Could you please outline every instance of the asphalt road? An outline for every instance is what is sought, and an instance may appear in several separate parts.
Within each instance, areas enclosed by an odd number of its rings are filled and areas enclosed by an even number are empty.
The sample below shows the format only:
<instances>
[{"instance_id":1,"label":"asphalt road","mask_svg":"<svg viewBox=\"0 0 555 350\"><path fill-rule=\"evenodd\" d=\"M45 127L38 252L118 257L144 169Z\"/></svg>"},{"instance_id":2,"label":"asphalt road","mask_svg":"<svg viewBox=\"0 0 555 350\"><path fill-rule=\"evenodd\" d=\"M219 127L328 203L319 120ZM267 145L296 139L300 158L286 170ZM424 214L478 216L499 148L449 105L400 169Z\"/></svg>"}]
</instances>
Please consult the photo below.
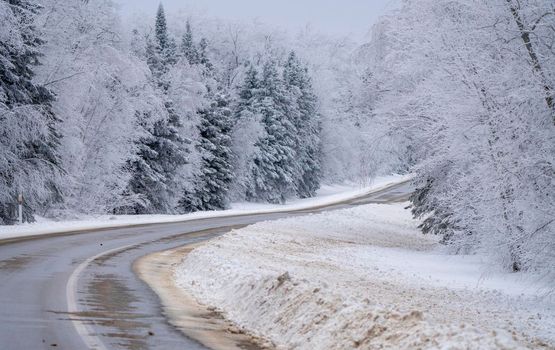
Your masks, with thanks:
<instances>
[{"instance_id":1,"label":"asphalt road","mask_svg":"<svg viewBox=\"0 0 555 350\"><path fill-rule=\"evenodd\" d=\"M362 197L328 206L305 210L266 214L248 215L193 220L179 223L157 224L93 231L12 241L0 241L0 349L6 350L65 349L70 350L93 349L205 349L201 345L187 338L168 323L162 315L159 301L154 292L133 274L132 265L136 259L150 253L173 248L212 238L231 229L262 221L339 209L370 203L384 203L405 200L412 189L407 182Z\"/></svg>"}]
</instances>

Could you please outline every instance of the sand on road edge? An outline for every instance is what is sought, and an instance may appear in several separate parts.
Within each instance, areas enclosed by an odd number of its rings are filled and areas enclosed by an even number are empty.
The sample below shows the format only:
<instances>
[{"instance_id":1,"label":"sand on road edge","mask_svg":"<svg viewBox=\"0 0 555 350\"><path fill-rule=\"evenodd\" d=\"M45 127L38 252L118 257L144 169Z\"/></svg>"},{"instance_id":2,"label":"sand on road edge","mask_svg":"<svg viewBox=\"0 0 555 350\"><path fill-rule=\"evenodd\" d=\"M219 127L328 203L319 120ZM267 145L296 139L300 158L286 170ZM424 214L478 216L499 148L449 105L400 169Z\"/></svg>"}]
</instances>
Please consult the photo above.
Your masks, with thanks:
<instances>
[{"instance_id":1,"label":"sand on road edge","mask_svg":"<svg viewBox=\"0 0 555 350\"><path fill-rule=\"evenodd\" d=\"M214 309L201 304L184 289L177 285L174 278L174 270L191 251L206 242L201 242L147 255L134 262L133 269L137 276L146 283L159 296L162 306L162 312L169 322L188 337L197 341L210 349L225 350L238 349L268 349L273 347L267 341L246 334L235 326Z\"/></svg>"}]
</instances>

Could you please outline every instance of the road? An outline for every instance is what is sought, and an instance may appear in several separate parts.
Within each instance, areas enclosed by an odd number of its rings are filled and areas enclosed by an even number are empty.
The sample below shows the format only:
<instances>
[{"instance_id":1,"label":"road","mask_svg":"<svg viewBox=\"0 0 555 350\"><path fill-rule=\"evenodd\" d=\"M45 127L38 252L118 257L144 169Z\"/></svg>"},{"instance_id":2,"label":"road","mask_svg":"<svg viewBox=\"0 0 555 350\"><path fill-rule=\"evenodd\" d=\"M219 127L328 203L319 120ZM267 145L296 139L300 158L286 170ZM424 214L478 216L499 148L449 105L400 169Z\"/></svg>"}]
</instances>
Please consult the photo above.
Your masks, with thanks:
<instances>
[{"instance_id":1,"label":"road","mask_svg":"<svg viewBox=\"0 0 555 350\"><path fill-rule=\"evenodd\" d=\"M262 221L339 209L370 203L384 203L405 200L412 189L408 183L401 183L359 198L311 209L267 214L245 215L193 220L179 223L156 224L92 231L36 238L0 242L0 348L6 350L64 349L77 350L90 348L107 349L205 349L201 345L185 337L182 333L171 326L163 316L158 296L132 272L132 265L135 260L147 254L209 239L226 232L231 229Z\"/></svg>"}]
</instances>

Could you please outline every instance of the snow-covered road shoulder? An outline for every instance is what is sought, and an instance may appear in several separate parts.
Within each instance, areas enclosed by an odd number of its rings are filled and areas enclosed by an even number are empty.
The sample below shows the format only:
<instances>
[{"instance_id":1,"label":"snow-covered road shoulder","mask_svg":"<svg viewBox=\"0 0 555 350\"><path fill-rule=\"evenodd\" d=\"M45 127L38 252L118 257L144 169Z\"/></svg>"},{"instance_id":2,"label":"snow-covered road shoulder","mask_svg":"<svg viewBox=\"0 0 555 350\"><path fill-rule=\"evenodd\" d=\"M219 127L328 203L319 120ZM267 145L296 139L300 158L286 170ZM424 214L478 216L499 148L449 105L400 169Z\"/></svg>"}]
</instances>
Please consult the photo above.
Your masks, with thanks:
<instances>
[{"instance_id":1,"label":"snow-covered road shoulder","mask_svg":"<svg viewBox=\"0 0 555 350\"><path fill-rule=\"evenodd\" d=\"M202 246L189 253L175 272L176 282L202 303L214 307L243 330L253 335L267 339L280 349L321 349L376 348L409 349L417 348L490 349L552 348L555 343L555 303L544 292L541 285L532 283L524 276L487 270L485 263L477 256L448 256L444 254L435 237L421 235L417 228L418 223L411 218L405 204L387 205L374 204L342 210L257 224L229 233Z\"/></svg>"}]
</instances>

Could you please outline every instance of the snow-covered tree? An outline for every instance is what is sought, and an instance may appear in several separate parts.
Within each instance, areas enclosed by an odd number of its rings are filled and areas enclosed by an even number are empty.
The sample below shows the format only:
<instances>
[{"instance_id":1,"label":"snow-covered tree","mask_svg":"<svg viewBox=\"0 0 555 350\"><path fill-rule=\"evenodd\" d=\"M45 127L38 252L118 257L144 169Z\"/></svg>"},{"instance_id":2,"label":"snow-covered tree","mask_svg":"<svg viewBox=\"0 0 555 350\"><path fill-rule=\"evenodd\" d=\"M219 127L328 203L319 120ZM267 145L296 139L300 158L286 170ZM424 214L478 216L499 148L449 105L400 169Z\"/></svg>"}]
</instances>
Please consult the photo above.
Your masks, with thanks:
<instances>
[{"instance_id":1,"label":"snow-covered tree","mask_svg":"<svg viewBox=\"0 0 555 350\"><path fill-rule=\"evenodd\" d=\"M285 65L284 70L284 80L287 87L294 98L292 107L296 107L299 113L293 121L296 131L297 145L296 143L297 157L296 159L298 170L296 181L296 187L297 195L302 198L306 198L314 196L320 185L321 175L321 141L320 137L321 127L316 105L317 99L313 91L311 80L307 70L303 65L294 52L291 52ZM290 112L289 116L295 115Z\"/></svg>"},{"instance_id":2,"label":"snow-covered tree","mask_svg":"<svg viewBox=\"0 0 555 350\"><path fill-rule=\"evenodd\" d=\"M204 38L203 37L199 43L199 52L198 50L199 58L199 63L203 65L204 66L207 73L211 73L212 72L214 67L209 58L207 50L208 50L208 44L207 39Z\"/></svg>"},{"instance_id":3,"label":"snow-covered tree","mask_svg":"<svg viewBox=\"0 0 555 350\"><path fill-rule=\"evenodd\" d=\"M140 132L135 128L135 116L138 105L150 97L144 88L148 78L148 69L139 61L128 54L121 43L117 13L111 1L103 0L92 2L82 2L46 0L41 3L44 7L37 19L37 25L45 34L43 65L37 67L37 80L46 83L58 97L51 105L61 121L59 130L62 135L60 150L61 161L65 170L63 183L64 203L50 211L50 215L57 215L57 209L67 212L103 213L134 200L125 194L130 174L123 169L127 161L134 153L134 141Z\"/></svg>"},{"instance_id":4,"label":"snow-covered tree","mask_svg":"<svg viewBox=\"0 0 555 350\"><path fill-rule=\"evenodd\" d=\"M2 24L0 31L0 224L11 224L17 216L15 211L18 195L23 194L25 201L24 221L33 221L33 212L47 208L48 204L61 199L59 175L61 171L58 150L60 136L58 132L59 120L52 111L51 104L54 98L51 92L43 85L36 83L33 79L41 54L39 50L44 42L34 22L40 7L32 2L24 0L0 1L0 20Z\"/></svg>"},{"instance_id":5,"label":"snow-covered tree","mask_svg":"<svg viewBox=\"0 0 555 350\"><path fill-rule=\"evenodd\" d=\"M162 3L160 3L157 12L155 22L155 33L156 43L160 51L164 51L168 47L170 43L170 38L169 40L167 25L165 12Z\"/></svg>"},{"instance_id":6,"label":"snow-covered tree","mask_svg":"<svg viewBox=\"0 0 555 350\"><path fill-rule=\"evenodd\" d=\"M197 174L179 201L178 209L183 212L190 212L202 210L216 210L225 209L228 204L228 193L233 176L231 144L232 116L227 97L223 95L215 95L212 99L211 105L199 111L200 122L198 129L200 138L197 147L201 157L200 167Z\"/></svg>"},{"instance_id":7,"label":"snow-covered tree","mask_svg":"<svg viewBox=\"0 0 555 350\"><path fill-rule=\"evenodd\" d=\"M294 106L294 100L287 90L277 70L276 63L269 59L263 67L257 104L255 107L260 111L261 120L265 133L255 144L256 150L253 157L252 176L252 182L247 192L247 199L254 201L265 201L271 203L283 203L296 192L295 180L297 172L296 159L297 155L296 148L296 132L294 123L295 113L291 113Z\"/></svg>"},{"instance_id":8,"label":"snow-covered tree","mask_svg":"<svg viewBox=\"0 0 555 350\"><path fill-rule=\"evenodd\" d=\"M189 64L194 65L200 63L199 53L193 37L192 29L189 20L186 23L186 31L183 37L181 45L181 51L184 57L188 60Z\"/></svg>"},{"instance_id":9,"label":"snow-covered tree","mask_svg":"<svg viewBox=\"0 0 555 350\"><path fill-rule=\"evenodd\" d=\"M372 64L374 76L381 87L372 113L395 122L391 126L411 140L418 164L414 168L418 190L413 197L414 213L425 218L424 231L445 235L444 239L455 251L484 252L509 270L532 270L549 272L549 265L553 263L555 228L552 214L555 210L553 191L555 175L555 132L549 98L554 79L552 65L555 55L545 44L555 37L552 27L542 25L552 14L552 5L542 1L521 1L517 3L504 0L485 2L474 0L440 1L406 1L403 8L383 20L381 25L385 30L381 57ZM534 59L534 53L543 52Z\"/></svg>"},{"instance_id":10,"label":"snow-covered tree","mask_svg":"<svg viewBox=\"0 0 555 350\"><path fill-rule=\"evenodd\" d=\"M141 120L138 124L146 128L146 134L138 140L137 147L139 152L131 161L129 169L134 170L127 192L140 196L144 201L133 206L131 211L135 214L158 213L172 213L178 196L181 170L187 161L186 157L188 152L186 145L188 141L182 134L181 130L183 126L182 117L182 111L176 109L176 103L171 95L172 84L171 80L174 62L177 58L173 43L167 31L166 20L162 5L160 5L156 18L155 27L155 42L147 43L147 60L164 106L162 117L154 115L150 112L138 114L140 119L147 117L152 118L151 122Z\"/></svg>"},{"instance_id":11,"label":"snow-covered tree","mask_svg":"<svg viewBox=\"0 0 555 350\"><path fill-rule=\"evenodd\" d=\"M233 160L233 166L234 178L231 187L231 198L238 200L246 200L245 195L252 180L252 164L255 151L255 143L264 133L264 129L261 123L261 116L257 106L257 98L259 94L260 84L258 77L258 73L255 66L251 64L246 72L243 82L239 88L238 94L233 109L232 151L234 155Z\"/></svg>"}]
</instances>

